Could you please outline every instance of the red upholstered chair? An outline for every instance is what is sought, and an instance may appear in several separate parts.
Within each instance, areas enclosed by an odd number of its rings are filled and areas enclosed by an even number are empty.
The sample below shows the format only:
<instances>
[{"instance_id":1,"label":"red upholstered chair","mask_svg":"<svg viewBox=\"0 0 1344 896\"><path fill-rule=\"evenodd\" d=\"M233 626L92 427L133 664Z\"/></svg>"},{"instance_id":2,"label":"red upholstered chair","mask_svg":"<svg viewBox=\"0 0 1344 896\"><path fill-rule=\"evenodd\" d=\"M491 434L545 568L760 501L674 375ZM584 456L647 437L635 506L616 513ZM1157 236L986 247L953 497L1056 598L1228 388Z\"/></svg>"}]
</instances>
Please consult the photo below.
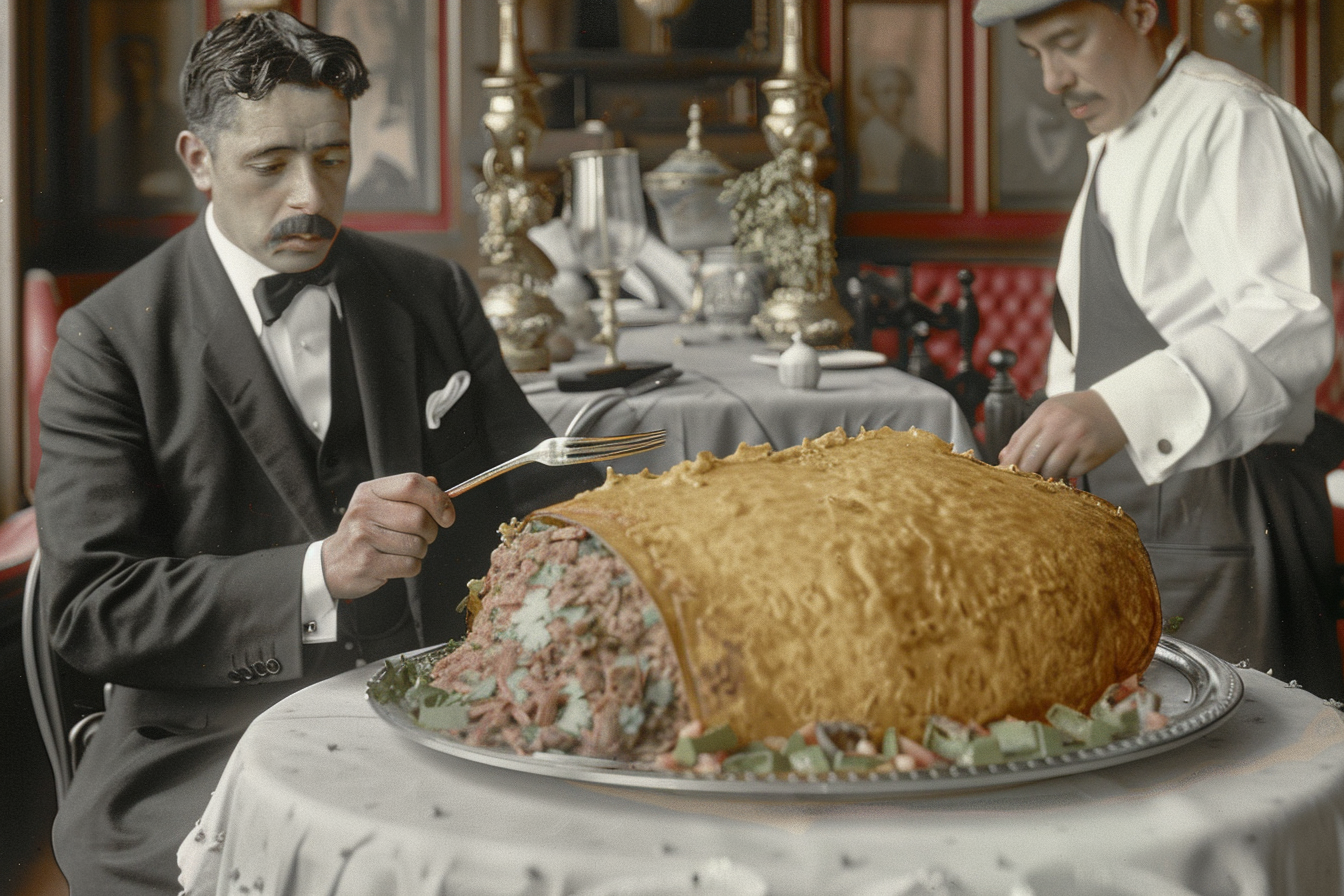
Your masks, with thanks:
<instances>
[{"instance_id":1,"label":"red upholstered chair","mask_svg":"<svg viewBox=\"0 0 1344 896\"><path fill-rule=\"evenodd\" d=\"M22 304L22 394L21 399L22 465L24 493L31 505L39 460L37 409L55 341L56 320L63 309L56 280L49 271L31 270L25 274ZM21 593L29 565L37 546L37 532L33 507L27 506L0 523L0 599L17 599Z\"/></svg>"},{"instance_id":2,"label":"red upholstered chair","mask_svg":"<svg viewBox=\"0 0 1344 896\"><path fill-rule=\"evenodd\" d=\"M0 524L0 613L5 631L18 630L24 654L24 667L39 729L54 770L59 802L83 748L95 730L102 699L102 685L72 673L50 648L43 617L37 606L38 539L33 498L40 461L38 407L56 341L56 325L62 311L114 277L114 273L74 274L58 278L44 270L30 270L25 276L22 307L22 454L24 490L30 504Z\"/></svg>"},{"instance_id":3,"label":"red upholstered chair","mask_svg":"<svg viewBox=\"0 0 1344 896\"><path fill-rule=\"evenodd\" d=\"M56 340L56 321L67 306L83 298L115 276L115 272L104 272L67 275L57 278L46 270L34 269L25 274L22 302L22 385L21 408L22 469L24 491L30 506L35 487L40 458L37 415L42 388L49 370L51 354ZM34 509L28 505L0 523L0 601L17 606L29 565L37 545Z\"/></svg>"},{"instance_id":4,"label":"red upholstered chair","mask_svg":"<svg viewBox=\"0 0 1344 896\"><path fill-rule=\"evenodd\" d=\"M0 605L7 607L18 603L37 543L37 533L35 513L32 507L28 506L12 514L0 522Z\"/></svg>"}]
</instances>

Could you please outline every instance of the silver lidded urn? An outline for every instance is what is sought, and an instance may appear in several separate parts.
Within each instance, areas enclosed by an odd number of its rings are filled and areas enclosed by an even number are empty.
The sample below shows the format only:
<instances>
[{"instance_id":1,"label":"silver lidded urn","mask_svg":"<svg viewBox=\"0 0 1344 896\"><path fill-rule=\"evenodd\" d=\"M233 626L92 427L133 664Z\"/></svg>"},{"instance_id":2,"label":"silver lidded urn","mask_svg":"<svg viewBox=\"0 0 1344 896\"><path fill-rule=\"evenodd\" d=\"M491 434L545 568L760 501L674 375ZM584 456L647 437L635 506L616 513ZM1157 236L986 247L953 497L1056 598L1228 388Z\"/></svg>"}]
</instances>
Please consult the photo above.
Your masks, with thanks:
<instances>
[{"instance_id":1,"label":"silver lidded urn","mask_svg":"<svg viewBox=\"0 0 1344 896\"><path fill-rule=\"evenodd\" d=\"M689 109L688 144L674 151L661 165L643 175L643 187L654 207L663 239L669 247L684 254L690 261L693 286L691 305L684 313L683 322L693 322L702 316L704 296L700 270L705 249L733 245L734 237L731 202L723 197L724 184L739 173L701 144L701 107L693 103Z\"/></svg>"}]
</instances>

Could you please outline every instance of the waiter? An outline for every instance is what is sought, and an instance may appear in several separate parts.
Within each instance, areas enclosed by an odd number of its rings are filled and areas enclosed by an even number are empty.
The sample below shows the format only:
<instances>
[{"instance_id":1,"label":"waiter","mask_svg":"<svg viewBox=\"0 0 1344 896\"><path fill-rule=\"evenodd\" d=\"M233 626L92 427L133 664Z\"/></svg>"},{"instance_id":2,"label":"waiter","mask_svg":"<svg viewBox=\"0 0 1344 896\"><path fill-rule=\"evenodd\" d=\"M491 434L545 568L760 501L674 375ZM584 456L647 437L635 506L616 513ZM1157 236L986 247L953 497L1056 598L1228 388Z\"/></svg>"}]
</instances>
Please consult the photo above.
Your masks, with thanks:
<instances>
[{"instance_id":1,"label":"waiter","mask_svg":"<svg viewBox=\"0 0 1344 896\"><path fill-rule=\"evenodd\" d=\"M1332 362L1331 251L1344 207L1344 177L1337 154L1298 110L1237 69L1188 50L1172 29L1165 3L1154 0L979 0L973 18L984 27L1014 20L1019 41L1041 66L1045 85L1090 132L1088 174L1067 226L1060 261L1046 400L1001 452L1000 461L1052 478L1081 477L1079 485L1119 505L1134 518L1153 562L1170 631L1231 661L1244 660L1324 696L1344 697L1335 627L1339 598L1324 474L1341 460L1337 422L1317 419L1313 394Z\"/></svg>"}]
</instances>

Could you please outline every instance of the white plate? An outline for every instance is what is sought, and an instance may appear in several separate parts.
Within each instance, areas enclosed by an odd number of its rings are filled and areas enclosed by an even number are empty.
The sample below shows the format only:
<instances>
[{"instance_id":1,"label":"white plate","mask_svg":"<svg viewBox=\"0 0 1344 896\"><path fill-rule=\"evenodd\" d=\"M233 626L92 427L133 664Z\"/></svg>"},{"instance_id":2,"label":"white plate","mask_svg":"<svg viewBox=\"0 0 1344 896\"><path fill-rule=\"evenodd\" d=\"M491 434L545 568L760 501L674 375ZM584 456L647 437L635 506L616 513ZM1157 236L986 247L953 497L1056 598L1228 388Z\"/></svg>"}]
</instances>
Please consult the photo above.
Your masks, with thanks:
<instances>
[{"instance_id":1,"label":"white plate","mask_svg":"<svg viewBox=\"0 0 1344 896\"><path fill-rule=\"evenodd\" d=\"M421 728L404 708L369 700L374 711L406 738L452 756L501 768L583 782L644 789L758 797L898 797L1009 785L1093 771L1155 755L1204 735L1223 723L1242 698L1244 685L1233 666L1198 647L1164 636L1143 679L1144 686L1159 695L1169 722L1165 728L1116 741L1101 747L1080 749L1055 757L971 767L936 767L914 771L872 774L838 773L811 776L699 775L638 769L624 762L551 754L519 755L511 751L471 746L447 734ZM372 677L371 683L382 679L385 667Z\"/></svg>"},{"instance_id":2,"label":"white plate","mask_svg":"<svg viewBox=\"0 0 1344 896\"><path fill-rule=\"evenodd\" d=\"M854 369L887 365L889 359L880 352L851 349L837 349L818 351L821 369ZM775 353L758 353L751 356L753 362L773 367L778 367L780 355Z\"/></svg>"}]
</instances>

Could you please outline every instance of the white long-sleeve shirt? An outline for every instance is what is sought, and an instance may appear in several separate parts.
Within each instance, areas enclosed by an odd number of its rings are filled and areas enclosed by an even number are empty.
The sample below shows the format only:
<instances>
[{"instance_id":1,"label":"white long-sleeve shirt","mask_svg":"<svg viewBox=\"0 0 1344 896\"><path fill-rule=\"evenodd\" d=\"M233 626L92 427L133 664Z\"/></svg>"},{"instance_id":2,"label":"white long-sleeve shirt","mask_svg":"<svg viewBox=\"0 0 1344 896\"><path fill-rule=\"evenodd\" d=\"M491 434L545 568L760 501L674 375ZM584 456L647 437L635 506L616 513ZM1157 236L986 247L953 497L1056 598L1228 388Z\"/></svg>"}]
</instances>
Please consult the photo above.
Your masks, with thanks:
<instances>
[{"instance_id":1,"label":"white long-sleeve shirt","mask_svg":"<svg viewBox=\"0 0 1344 896\"><path fill-rule=\"evenodd\" d=\"M253 292L257 281L275 272L231 242L219 229L210 205L205 212L207 233L268 360L298 415L319 440L324 439L331 415L330 352L330 307L341 313L340 300L335 285L305 287L270 328L265 326ZM321 557L322 540L310 544L305 556L301 578L302 599L301 608L302 639L304 643L325 643L337 639L337 610L325 581Z\"/></svg>"},{"instance_id":2,"label":"white long-sleeve shirt","mask_svg":"<svg viewBox=\"0 0 1344 896\"><path fill-rule=\"evenodd\" d=\"M1334 150L1298 110L1231 66L1191 52L1179 61L1157 91L1126 125L1089 141L1090 170L1065 232L1057 282L1073 328L1070 344L1077 346L1081 216L1094 175L1100 216L1114 238L1119 266L1129 292L1168 344L1094 384L1128 436L1127 450L1147 484L1243 454L1264 442L1300 442L1312 430L1315 388L1329 370L1333 354L1331 253L1344 211L1344 171ZM1074 356L1056 334L1050 354L1046 392L1051 395L1074 390Z\"/></svg>"}]
</instances>

